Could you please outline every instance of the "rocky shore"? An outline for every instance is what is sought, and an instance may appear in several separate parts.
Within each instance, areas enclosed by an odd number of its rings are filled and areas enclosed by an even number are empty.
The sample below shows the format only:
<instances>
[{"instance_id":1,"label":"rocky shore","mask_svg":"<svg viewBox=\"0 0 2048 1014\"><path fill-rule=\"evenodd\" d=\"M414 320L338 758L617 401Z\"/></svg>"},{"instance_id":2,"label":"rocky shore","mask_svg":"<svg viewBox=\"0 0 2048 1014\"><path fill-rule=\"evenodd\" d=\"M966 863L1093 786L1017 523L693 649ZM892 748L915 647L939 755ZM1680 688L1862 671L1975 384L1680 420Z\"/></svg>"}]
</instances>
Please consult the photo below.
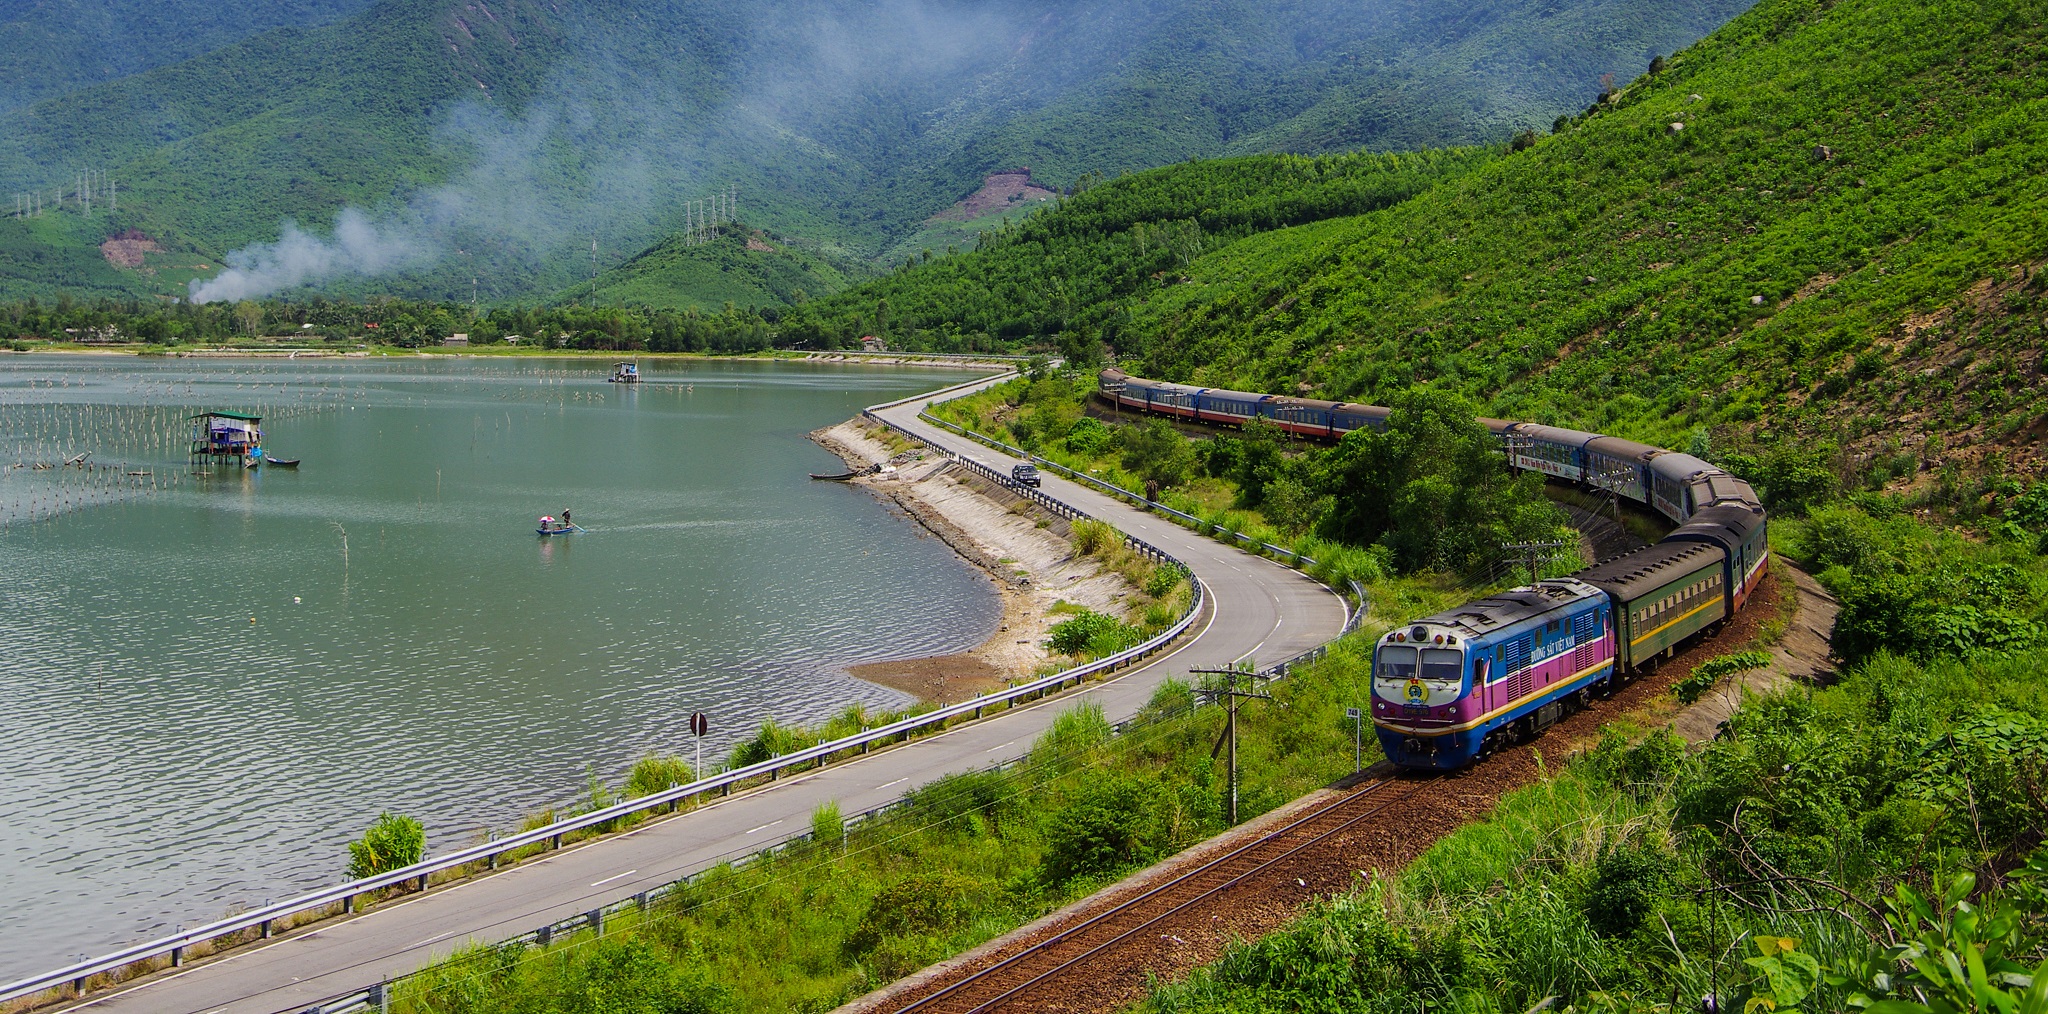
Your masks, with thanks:
<instances>
[{"instance_id":1,"label":"rocky shore","mask_svg":"<svg viewBox=\"0 0 2048 1014\"><path fill-rule=\"evenodd\" d=\"M1002 594L1005 609L998 630L980 645L961 654L855 665L848 669L853 676L909 693L942 704L966 699L1030 674L1052 659L1044 645L1050 627L1066 617L1052 609L1062 602L1124 617L1131 589L1121 577L1073 551L1066 522L1029 501L866 419L858 418L810 433L811 439L838 455L854 471L880 465L880 471L851 480L899 510L993 579Z\"/></svg>"}]
</instances>

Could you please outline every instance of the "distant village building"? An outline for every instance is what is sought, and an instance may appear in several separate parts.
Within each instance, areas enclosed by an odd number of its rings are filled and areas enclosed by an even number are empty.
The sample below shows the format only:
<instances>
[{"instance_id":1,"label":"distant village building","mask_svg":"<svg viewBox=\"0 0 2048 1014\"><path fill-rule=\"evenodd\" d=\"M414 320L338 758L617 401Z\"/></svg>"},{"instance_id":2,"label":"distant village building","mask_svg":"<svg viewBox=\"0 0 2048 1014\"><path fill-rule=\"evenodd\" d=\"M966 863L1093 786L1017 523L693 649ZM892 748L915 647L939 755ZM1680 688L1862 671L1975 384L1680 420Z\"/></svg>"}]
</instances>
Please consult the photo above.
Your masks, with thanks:
<instances>
[{"instance_id":1,"label":"distant village building","mask_svg":"<svg viewBox=\"0 0 2048 1014\"><path fill-rule=\"evenodd\" d=\"M883 339L870 335L861 338L862 352L886 352L886 346Z\"/></svg>"},{"instance_id":2,"label":"distant village building","mask_svg":"<svg viewBox=\"0 0 2048 1014\"><path fill-rule=\"evenodd\" d=\"M445 346L465 346L469 345L469 335L466 333L454 333L445 338L442 343Z\"/></svg>"}]
</instances>

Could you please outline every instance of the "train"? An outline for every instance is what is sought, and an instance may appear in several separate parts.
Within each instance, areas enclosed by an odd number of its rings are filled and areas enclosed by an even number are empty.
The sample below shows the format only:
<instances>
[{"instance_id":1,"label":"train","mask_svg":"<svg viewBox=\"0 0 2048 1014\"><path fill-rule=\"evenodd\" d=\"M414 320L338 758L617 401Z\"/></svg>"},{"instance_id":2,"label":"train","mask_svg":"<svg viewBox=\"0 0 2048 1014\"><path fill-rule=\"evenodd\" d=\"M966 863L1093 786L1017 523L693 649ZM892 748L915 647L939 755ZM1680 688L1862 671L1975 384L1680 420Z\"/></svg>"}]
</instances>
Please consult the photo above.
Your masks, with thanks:
<instances>
[{"instance_id":1,"label":"train","mask_svg":"<svg viewBox=\"0 0 2048 1014\"><path fill-rule=\"evenodd\" d=\"M1749 483L1695 456L1594 433L1531 423L1481 419L1501 444L1508 466L1640 503L1676 525L1662 541L1560 578L1540 580L1415 620L1386 633L1373 648L1371 717L1387 759L1401 768L1443 771L1466 767L1501 748L1533 738L1557 721L1616 689L1730 619L1745 607L1769 569L1768 513ZM1202 422L1242 425L1257 417L1301 436L1334 439L1359 428L1384 429L1390 410L1375 406L1250 393L1147 380L1110 368L1097 377L1100 391L1120 406Z\"/></svg>"}]
</instances>

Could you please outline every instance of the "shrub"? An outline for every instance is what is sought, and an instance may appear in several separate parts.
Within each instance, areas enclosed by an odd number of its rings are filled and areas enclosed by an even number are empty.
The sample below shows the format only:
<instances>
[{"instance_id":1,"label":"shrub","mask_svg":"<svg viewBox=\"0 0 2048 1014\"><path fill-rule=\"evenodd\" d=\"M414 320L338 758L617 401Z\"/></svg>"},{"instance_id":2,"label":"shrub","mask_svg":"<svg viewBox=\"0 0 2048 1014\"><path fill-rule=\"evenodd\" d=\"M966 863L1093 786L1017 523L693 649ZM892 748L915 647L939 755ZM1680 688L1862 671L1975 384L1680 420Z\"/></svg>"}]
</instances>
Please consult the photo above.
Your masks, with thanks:
<instances>
[{"instance_id":1,"label":"shrub","mask_svg":"<svg viewBox=\"0 0 2048 1014\"><path fill-rule=\"evenodd\" d=\"M1055 653L1067 655L1091 654L1098 657L1108 655L1132 646L1142 641L1142 632L1112 616L1086 611L1074 618L1055 625L1050 630L1049 645Z\"/></svg>"},{"instance_id":2,"label":"shrub","mask_svg":"<svg viewBox=\"0 0 2048 1014\"><path fill-rule=\"evenodd\" d=\"M1114 436L1106 425L1093 418L1084 417L1076 421L1063 440L1067 449L1075 454L1092 457L1107 449Z\"/></svg>"},{"instance_id":3,"label":"shrub","mask_svg":"<svg viewBox=\"0 0 2048 1014\"><path fill-rule=\"evenodd\" d=\"M1074 521L1070 527L1071 540L1077 555L1098 555L1122 543L1121 533L1108 523L1092 519Z\"/></svg>"},{"instance_id":4,"label":"shrub","mask_svg":"<svg viewBox=\"0 0 2048 1014\"><path fill-rule=\"evenodd\" d=\"M1690 675L1675 685L1673 691L1682 703L1691 704L1699 700L1724 676L1761 668L1770 664L1770 654L1759 650L1751 650L1710 659L1698 665Z\"/></svg>"},{"instance_id":5,"label":"shrub","mask_svg":"<svg viewBox=\"0 0 2048 1014\"><path fill-rule=\"evenodd\" d=\"M1640 842L1603 848L1595 862L1584 905L1585 915L1595 931L1605 936L1622 936L1632 932L1655 907L1657 896L1665 881L1667 862L1662 854Z\"/></svg>"},{"instance_id":6,"label":"shrub","mask_svg":"<svg viewBox=\"0 0 2048 1014\"><path fill-rule=\"evenodd\" d=\"M814 842L823 845L838 845L845 837L845 825L837 801L820 804L814 811L811 818L811 837Z\"/></svg>"},{"instance_id":7,"label":"shrub","mask_svg":"<svg viewBox=\"0 0 2048 1014\"><path fill-rule=\"evenodd\" d=\"M624 793L627 798L637 798L654 794L675 786L688 784L695 780L695 774L687 763L675 756L649 754L636 761L629 773L624 786Z\"/></svg>"},{"instance_id":8,"label":"shrub","mask_svg":"<svg viewBox=\"0 0 2048 1014\"><path fill-rule=\"evenodd\" d=\"M968 899L985 888L982 884L948 872L915 873L885 887L874 896L843 946L848 955L857 959L875 956L882 959L873 971L877 978L893 978L930 963L934 955L943 956L943 940L962 928L973 908ZM897 967L913 960L907 967Z\"/></svg>"},{"instance_id":9,"label":"shrub","mask_svg":"<svg viewBox=\"0 0 2048 1014\"><path fill-rule=\"evenodd\" d=\"M363 838L349 843L351 858L347 873L351 879L363 879L418 863L423 859L425 838L423 825L414 818L383 812L366 831Z\"/></svg>"},{"instance_id":10,"label":"shrub","mask_svg":"<svg viewBox=\"0 0 2048 1014\"><path fill-rule=\"evenodd\" d=\"M1154 858L1165 844L1165 828L1156 808L1164 789L1154 780L1130 776L1115 776L1088 782L1071 802L1047 817L1046 852L1040 874L1048 884L1061 885L1078 878L1110 873Z\"/></svg>"}]
</instances>

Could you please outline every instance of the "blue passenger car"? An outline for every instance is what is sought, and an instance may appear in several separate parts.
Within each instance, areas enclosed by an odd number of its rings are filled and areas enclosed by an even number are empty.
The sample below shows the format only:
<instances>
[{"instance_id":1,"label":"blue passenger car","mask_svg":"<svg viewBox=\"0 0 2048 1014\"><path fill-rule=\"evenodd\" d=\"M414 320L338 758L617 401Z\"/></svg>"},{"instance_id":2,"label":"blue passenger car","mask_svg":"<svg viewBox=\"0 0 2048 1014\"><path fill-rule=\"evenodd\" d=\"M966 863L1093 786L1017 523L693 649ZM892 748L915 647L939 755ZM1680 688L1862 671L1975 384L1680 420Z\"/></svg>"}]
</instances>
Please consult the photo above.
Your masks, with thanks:
<instances>
[{"instance_id":1,"label":"blue passenger car","mask_svg":"<svg viewBox=\"0 0 2048 1014\"><path fill-rule=\"evenodd\" d=\"M1619 495L1639 503L1648 503L1651 484L1650 461L1667 452L1660 448L1619 438L1600 436L1585 444L1586 483L1598 489L1611 489Z\"/></svg>"},{"instance_id":2,"label":"blue passenger car","mask_svg":"<svg viewBox=\"0 0 2048 1014\"><path fill-rule=\"evenodd\" d=\"M1726 474L1708 462L1688 454L1674 452L1660 455L1651 462L1652 482L1651 505L1670 519L1681 524L1685 523L1693 512L1691 491L1694 481L1717 473Z\"/></svg>"},{"instance_id":3,"label":"blue passenger car","mask_svg":"<svg viewBox=\"0 0 2048 1014\"><path fill-rule=\"evenodd\" d=\"M1273 396L1219 389L1204 389L1195 399L1197 418L1209 422L1241 425L1262 414L1260 410L1263 402L1270 400Z\"/></svg>"},{"instance_id":4,"label":"blue passenger car","mask_svg":"<svg viewBox=\"0 0 2048 1014\"><path fill-rule=\"evenodd\" d=\"M1523 424L1512 428L1508 444L1510 464L1513 468L1538 471L1574 482L1583 482L1585 474L1584 448L1597 434L1537 424Z\"/></svg>"},{"instance_id":5,"label":"blue passenger car","mask_svg":"<svg viewBox=\"0 0 2048 1014\"><path fill-rule=\"evenodd\" d=\"M1304 436L1329 437L1335 435L1331 411L1337 407L1337 403L1321 400L1276 396L1268 399L1261 405L1261 414L1286 431Z\"/></svg>"}]
</instances>

